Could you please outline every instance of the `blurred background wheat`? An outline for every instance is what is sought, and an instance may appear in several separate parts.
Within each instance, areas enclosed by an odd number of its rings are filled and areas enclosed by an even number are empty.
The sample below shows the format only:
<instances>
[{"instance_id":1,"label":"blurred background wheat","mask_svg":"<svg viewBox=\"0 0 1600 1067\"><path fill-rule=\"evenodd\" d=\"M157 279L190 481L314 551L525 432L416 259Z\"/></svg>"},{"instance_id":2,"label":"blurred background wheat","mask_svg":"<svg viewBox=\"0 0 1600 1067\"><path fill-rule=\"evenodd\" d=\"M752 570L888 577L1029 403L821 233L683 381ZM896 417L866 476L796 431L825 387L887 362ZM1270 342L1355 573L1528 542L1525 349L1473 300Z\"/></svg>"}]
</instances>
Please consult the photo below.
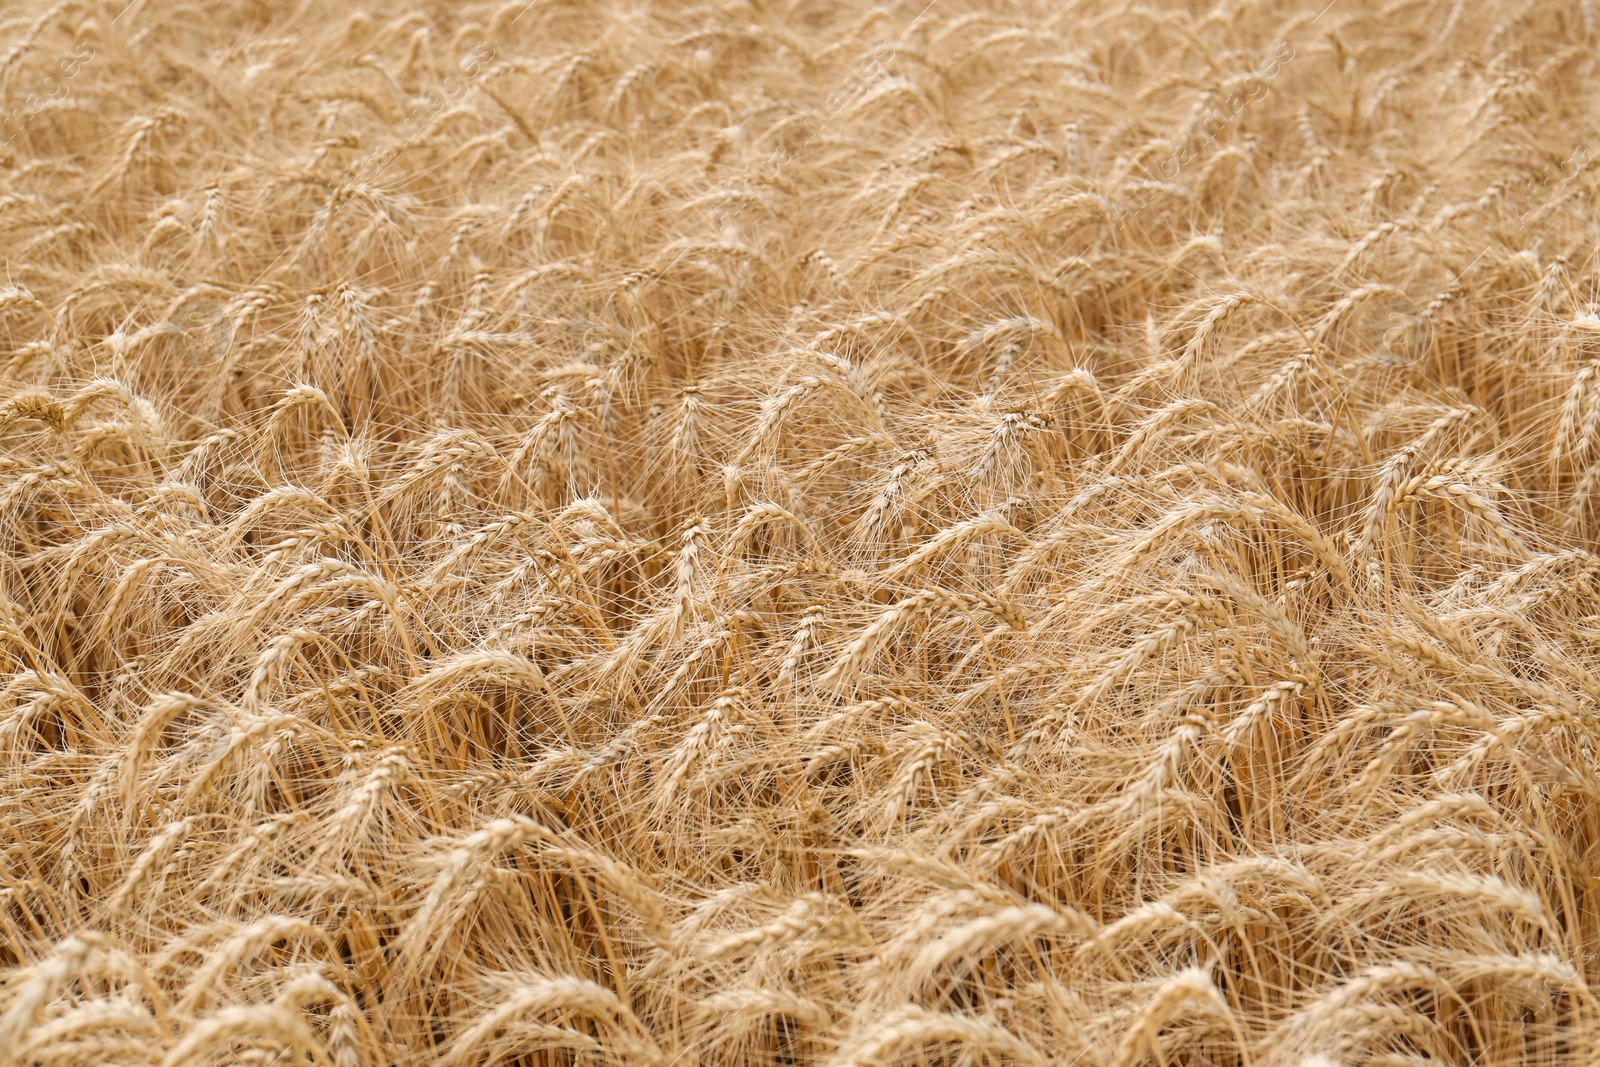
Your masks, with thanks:
<instances>
[{"instance_id":1,"label":"blurred background wheat","mask_svg":"<svg viewBox=\"0 0 1600 1067\"><path fill-rule=\"evenodd\" d=\"M1597 27L1592 0L1222 0L1217 4L939 0L870 7L828 1L12 0L0 28L0 1065L1024 1065L1556 1065L1600 1058L1597 711L1600 691L1600 261L1596 261Z\"/></svg>"}]
</instances>

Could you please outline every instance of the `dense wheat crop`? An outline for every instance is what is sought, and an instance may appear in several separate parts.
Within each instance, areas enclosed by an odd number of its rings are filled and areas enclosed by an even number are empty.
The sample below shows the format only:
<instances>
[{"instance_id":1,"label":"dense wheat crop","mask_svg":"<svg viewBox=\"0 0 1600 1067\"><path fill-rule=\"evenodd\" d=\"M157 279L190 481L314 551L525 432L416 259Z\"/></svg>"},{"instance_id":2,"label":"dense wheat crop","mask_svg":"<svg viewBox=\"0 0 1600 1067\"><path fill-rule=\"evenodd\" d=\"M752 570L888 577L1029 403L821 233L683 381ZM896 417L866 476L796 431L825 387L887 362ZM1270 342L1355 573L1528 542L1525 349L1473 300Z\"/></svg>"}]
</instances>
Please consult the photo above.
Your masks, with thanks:
<instances>
[{"instance_id":1,"label":"dense wheat crop","mask_svg":"<svg viewBox=\"0 0 1600 1067\"><path fill-rule=\"evenodd\" d=\"M939 0L872 7L826 0L196 0L13 0L0 21L0 1065L653 1065L1552 1065L1600 1058L1600 507L1600 166L1600 26L1591 0L1223 0L1218 4Z\"/></svg>"}]
</instances>

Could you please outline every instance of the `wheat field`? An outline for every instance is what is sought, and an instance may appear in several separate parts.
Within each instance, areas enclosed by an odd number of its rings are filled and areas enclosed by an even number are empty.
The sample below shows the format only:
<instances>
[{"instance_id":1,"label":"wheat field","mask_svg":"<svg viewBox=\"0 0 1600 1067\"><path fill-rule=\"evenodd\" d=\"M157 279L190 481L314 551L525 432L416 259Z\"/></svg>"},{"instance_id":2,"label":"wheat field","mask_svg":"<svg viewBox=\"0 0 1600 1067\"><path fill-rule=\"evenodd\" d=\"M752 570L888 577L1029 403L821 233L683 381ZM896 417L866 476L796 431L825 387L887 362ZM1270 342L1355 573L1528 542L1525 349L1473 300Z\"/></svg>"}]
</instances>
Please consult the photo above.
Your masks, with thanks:
<instances>
[{"instance_id":1,"label":"wheat field","mask_svg":"<svg viewBox=\"0 0 1600 1067\"><path fill-rule=\"evenodd\" d=\"M0 19L0 1065L535 1065L673 1067L1278 1067L1571 1064L1600 1062L1600 507L1599 17L1592 0L917 1L757 0L12 0Z\"/></svg>"}]
</instances>

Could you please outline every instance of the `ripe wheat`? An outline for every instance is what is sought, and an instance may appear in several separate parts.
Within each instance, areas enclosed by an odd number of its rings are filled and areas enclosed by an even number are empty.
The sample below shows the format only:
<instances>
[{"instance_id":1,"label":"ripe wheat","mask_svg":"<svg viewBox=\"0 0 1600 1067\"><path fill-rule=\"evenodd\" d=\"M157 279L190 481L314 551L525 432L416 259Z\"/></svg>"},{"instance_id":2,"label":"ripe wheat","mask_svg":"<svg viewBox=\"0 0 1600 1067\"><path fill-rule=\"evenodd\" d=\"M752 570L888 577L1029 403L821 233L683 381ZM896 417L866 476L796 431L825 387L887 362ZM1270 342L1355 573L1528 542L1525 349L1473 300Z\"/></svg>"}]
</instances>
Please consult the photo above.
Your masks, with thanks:
<instances>
[{"instance_id":1,"label":"ripe wheat","mask_svg":"<svg viewBox=\"0 0 1600 1067\"><path fill-rule=\"evenodd\" d=\"M1592 0L1138 4L1025 0L780 4L740 0L15 1L0 11L0 928L0 1065L418 1064L1311 1066L1446 1063L1542 1067L1600 1059L1600 763L1600 262L1594 242L1600 19Z\"/></svg>"}]
</instances>

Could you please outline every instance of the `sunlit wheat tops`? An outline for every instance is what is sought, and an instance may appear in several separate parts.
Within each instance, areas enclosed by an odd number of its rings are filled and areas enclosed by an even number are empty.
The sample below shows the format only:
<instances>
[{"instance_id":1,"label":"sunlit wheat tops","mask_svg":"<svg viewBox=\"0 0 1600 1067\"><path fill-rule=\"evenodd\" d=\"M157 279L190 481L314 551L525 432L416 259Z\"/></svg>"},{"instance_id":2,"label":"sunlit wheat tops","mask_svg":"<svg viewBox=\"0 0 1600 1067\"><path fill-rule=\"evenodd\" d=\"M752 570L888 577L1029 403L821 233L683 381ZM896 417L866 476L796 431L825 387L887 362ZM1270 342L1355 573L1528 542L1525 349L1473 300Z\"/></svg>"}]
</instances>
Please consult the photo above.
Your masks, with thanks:
<instances>
[{"instance_id":1,"label":"sunlit wheat tops","mask_svg":"<svg viewBox=\"0 0 1600 1067\"><path fill-rule=\"evenodd\" d=\"M1292 4L649 2L18 0L0 11L0 1067L504 1065L682 1067L1345 1067L1570 1065L1600 1062L1600 506L1600 269L1594 242L1600 29L1593 4L1346 0Z\"/></svg>"}]
</instances>

